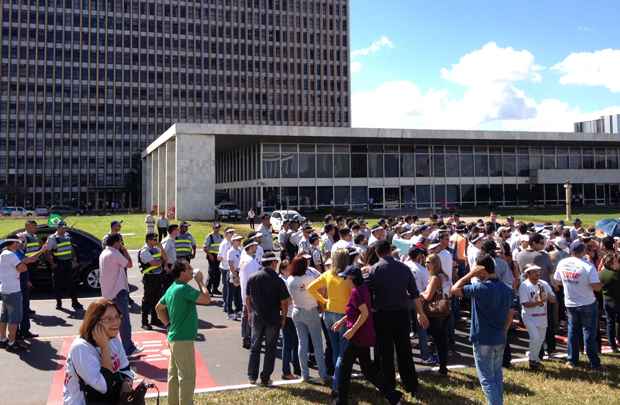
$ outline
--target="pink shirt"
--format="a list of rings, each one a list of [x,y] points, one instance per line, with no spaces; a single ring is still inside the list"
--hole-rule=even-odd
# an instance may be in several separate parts
[[[115,298],[121,290],[125,290],[129,291],[127,276],[125,268],[128,266],[128,260],[117,249],[110,247],[106,247],[101,254],[99,258],[100,279],[102,295],[104,297],[111,300]]]

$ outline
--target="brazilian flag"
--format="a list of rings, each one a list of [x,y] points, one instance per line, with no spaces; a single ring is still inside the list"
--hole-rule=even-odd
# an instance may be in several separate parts
[[[62,217],[61,215],[56,213],[53,213],[48,216],[48,220],[47,223],[49,227],[51,227],[56,228],[58,223],[62,221]]]

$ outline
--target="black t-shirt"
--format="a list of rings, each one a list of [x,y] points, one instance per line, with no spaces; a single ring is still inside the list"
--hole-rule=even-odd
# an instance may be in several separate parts
[[[370,278],[370,285],[374,295],[374,308],[378,311],[386,311],[407,310],[410,304],[410,300],[418,297],[419,295],[412,272],[403,262],[396,261],[393,257],[387,256],[374,265]]]
[[[263,267],[261,270],[251,276],[248,281],[246,291],[251,300],[252,311],[257,320],[274,325],[280,324],[281,320],[280,310],[281,302],[289,298],[289,293],[283,280],[270,268]]]

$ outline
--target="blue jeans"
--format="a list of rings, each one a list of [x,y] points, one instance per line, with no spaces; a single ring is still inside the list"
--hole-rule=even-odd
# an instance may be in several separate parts
[[[451,297],[451,311],[450,315],[448,319],[448,346],[449,350],[453,350],[455,343],[455,334],[456,324],[460,316],[460,300],[456,297]]]
[[[242,308],[241,287],[235,285],[231,283],[227,283],[228,285],[228,292],[227,290],[228,295],[226,305],[227,303],[228,314],[233,314],[237,312],[241,312]],[[233,309],[234,306],[234,311]]]
[[[579,341],[579,336],[582,330],[585,342],[585,346],[591,367],[600,367],[600,359],[598,355],[598,349],[596,340],[597,336],[598,310],[596,301],[592,304],[578,307],[567,307],[568,323],[568,361],[574,365],[576,365],[579,359],[580,346]]]
[[[422,360],[428,360],[431,356],[428,344],[428,333],[427,329],[424,329],[418,324],[416,312],[415,310],[411,312],[412,323],[415,331],[418,337],[419,348],[420,352],[420,356]]]
[[[332,350],[332,358],[334,366],[334,373],[332,387],[333,391],[337,391],[338,386],[337,386],[339,377],[342,359],[344,353],[349,342],[343,337],[345,330],[343,327],[337,332],[332,331],[332,325],[342,318],[345,315],[331,312],[324,312],[324,320],[327,328]]]
[[[113,302],[117,305],[121,312],[122,319],[121,320],[120,331],[120,335],[123,346],[127,356],[131,355],[136,349],[131,337],[132,333],[129,314],[129,294],[127,290],[121,290],[113,300]]]
[[[502,367],[504,348],[505,344],[495,345],[485,345],[473,344],[473,351],[477,373],[481,386],[489,405],[503,405],[503,382]]]
[[[222,280],[223,288],[222,292],[223,308],[224,312],[227,313],[229,312],[228,300],[229,288],[229,280],[228,276],[229,270],[220,268],[222,276]]]
[[[301,368],[301,374],[304,379],[309,378],[308,356],[309,338],[311,339],[314,349],[315,358],[318,366],[319,376],[323,379],[328,378],[323,349],[322,330],[320,317],[317,308],[309,310],[301,308],[295,308],[292,315],[299,341],[299,357]]]
[[[299,346],[297,333],[292,319],[287,317],[284,327],[282,330],[282,371],[285,376],[291,374],[291,364],[292,362],[294,374],[298,375],[301,373],[300,368],[299,355],[298,357]]]
[[[604,308],[606,316],[606,323],[607,337],[611,348],[617,348],[616,335],[616,325],[620,324],[620,309],[615,302],[611,301],[604,300]]]

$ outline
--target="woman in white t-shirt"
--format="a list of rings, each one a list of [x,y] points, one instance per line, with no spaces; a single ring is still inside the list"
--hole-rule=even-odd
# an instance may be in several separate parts
[[[66,374],[63,393],[65,405],[83,405],[94,402],[101,403],[117,403],[122,392],[130,392],[132,387],[133,374],[129,368],[129,363],[118,335],[122,318],[121,312],[113,302],[104,298],[100,298],[89,305],[80,328],[80,335],[71,345],[66,365]]]
[[[530,264],[524,271],[526,279],[519,287],[519,296],[522,307],[522,319],[528,331],[529,337],[529,362],[530,368],[536,370],[540,368],[540,354],[542,346],[545,340],[548,323],[547,318],[547,302],[555,303],[556,299],[553,290],[548,283],[540,279],[541,267]]]
[[[308,259],[303,256],[298,256],[292,260],[290,267],[290,275],[286,281],[287,288],[291,297],[293,310],[292,317],[297,333],[299,340],[299,356],[302,377],[305,381],[309,380],[308,355],[309,342],[311,338],[320,377],[327,382],[328,376],[324,357],[321,321],[318,309],[318,303],[306,288],[311,282],[321,275],[318,271],[308,266]]]

